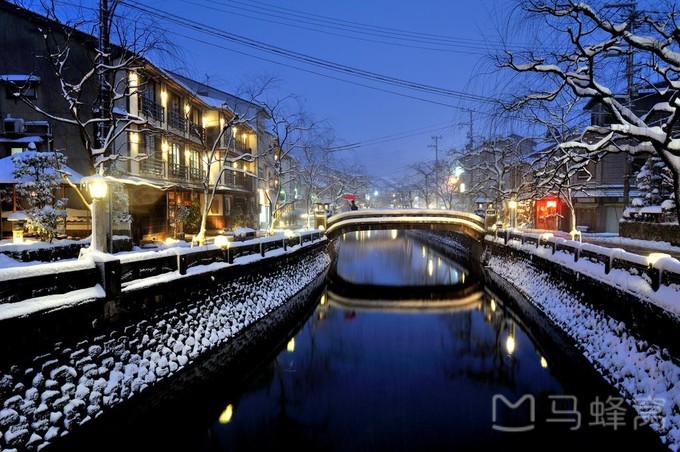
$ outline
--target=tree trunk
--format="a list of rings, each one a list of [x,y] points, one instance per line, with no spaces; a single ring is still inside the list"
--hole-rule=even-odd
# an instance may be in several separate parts
[[[677,221],[680,225],[680,174],[678,174],[678,171],[673,171],[674,188],[675,200],[674,198]]]
[[[207,225],[207,216],[209,208],[209,204],[208,202],[209,198],[208,194],[204,191],[204,198],[205,200],[202,209],[201,219],[199,231],[197,235],[195,236],[193,240],[198,242],[201,246],[205,244]]]

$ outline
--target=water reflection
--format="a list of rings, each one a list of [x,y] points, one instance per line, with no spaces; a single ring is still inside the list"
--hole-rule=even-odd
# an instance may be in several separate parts
[[[465,281],[465,271],[458,264],[436,252],[422,242],[403,231],[391,230],[393,231],[358,231],[343,235],[338,253],[336,270],[339,276],[350,283],[395,286],[434,285],[454,285]]]
[[[344,297],[331,292],[322,295],[313,314],[253,384],[229,402],[233,415],[228,423],[214,422],[202,450],[266,450],[292,447],[301,450],[475,450],[491,448],[512,450],[537,444],[592,448],[642,445],[648,450],[658,446],[651,438],[626,426],[614,430],[588,425],[589,402],[610,397],[593,378],[593,374],[570,361],[554,347],[542,347],[512,310],[493,294],[477,291],[464,302],[457,298],[436,304],[423,304],[416,310],[390,303]],[[425,263],[421,268],[440,265],[438,256],[409,238],[393,239],[394,232],[380,233],[373,232],[369,243],[360,233],[348,234],[339,254],[345,253],[344,274],[360,274],[363,283],[372,283],[361,256],[376,264],[393,261],[412,262],[415,256]],[[504,405],[496,407],[495,401],[532,401],[531,410]],[[518,428],[531,421],[530,430],[521,434],[502,431],[495,427]],[[350,253],[342,250],[350,242]],[[420,281],[430,277],[421,272]]]

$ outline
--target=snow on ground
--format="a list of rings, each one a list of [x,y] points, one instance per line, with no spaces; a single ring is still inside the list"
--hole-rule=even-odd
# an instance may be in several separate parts
[[[669,242],[644,240],[622,237],[615,233],[581,233],[582,241],[612,245],[625,249],[638,248],[643,249],[647,249],[651,251],[680,253],[680,246],[673,245]],[[568,233],[560,231],[555,231],[531,229],[527,229],[526,232],[539,233],[552,233],[555,237],[570,238]]]
[[[204,289],[203,298],[191,300],[168,312],[159,311],[148,319],[92,340],[55,347],[54,352],[33,358],[26,356],[26,368],[15,365],[0,371],[0,450],[39,450],[80,425],[99,415],[105,410],[141,392],[180,370],[205,354],[226,343],[246,327],[272,312],[313,281],[331,262],[326,253],[318,253],[256,279],[250,274]],[[245,257],[237,264],[242,264],[262,258],[259,254]],[[209,271],[213,265],[191,268],[191,272]],[[283,250],[274,250],[280,255]]]
[[[13,303],[8,303],[0,305],[0,320],[6,320],[12,318],[23,317],[40,312],[67,308],[81,303],[90,302],[95,299],[101,298],[105,298],[105,292],[98,283],[95,287],[83,289],[75,290],[65,294],[42,296],[44,297],[37,297],[22,301]]]
[[[680,447],[680,363],[668,354],[667,350],[636,337],[624,324],[585,304],[568,288],[552,281],[546,274],[535,268],[528,262],[492,255],[488,264],[489,268],[512,285],[561,329],[573,338],[584,355],[613,387],[619,392],[672,450],[678,452]],[[510,241],[509,245],[527,252],[536,254],[625,290],[649,296],[649,302],[654,302],[677,314],[680,301],[680,287],[663,287],[657,292],[653,292],[648,282],[642,278],[621,270],[612,270],[608,276],[604,275],[603,266],[582,258],[575,264],[572,255],[560,251],[553,255],[549,249],[528,244],[523,245],[518,241]],[[453,239],[440,236],[439,241],[458,249],[461,245]],[[485,240],[494,240],[493,236],[487,236]]]
[[[518,240],[512,240],[508,242],[508,246],[533,254],[554,262],[624,291],[632,294],[644,301],[657,305],[680,319],[680,288],[676,285],[666,286],[662,285],[657,292],[653,291],[648,281],[642,277],[620,269],[612,269],[608,275],[604,271],[604,265],[592,262],[584,257],[575,262],[572,254],[562,251],[558,251],[553,254],[549,248],[541,247],[537,248],[535,244],[526,243],[522,245]],[[600,248],[595,245],[583,244],[582,246],[605,253],[615,251],[607,248]],[[633,254],[621,250],[621,254],[627,254],[632,259],[642,260],[647,265],[646,257]],[[680,267],[680,262],[674,259],[668,258],[669,267],[675,270]],[[502,239],[486,236],[486,240],[503,243]],[[575,245],[581,246],[581,243],[575,242]]]
[[[596,368],[642,416],[646,415],[650,425],[657,432],[670,449],[676,451],[680,450],[680,384],[680,366],[671,358],[666,350],[642,340],[626,329],[624,324],[582,303],[569,290],[554,285],[544,274],[525,263],[493,255],[489,262],[489,267],[500,276],[508,281],[521,292],[556,324],[576,341],[584,355]],[[651,416],[647,411],[651,400],[660,411]]]

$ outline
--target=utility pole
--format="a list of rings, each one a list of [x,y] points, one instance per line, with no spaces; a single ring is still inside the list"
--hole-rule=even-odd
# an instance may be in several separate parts
[[[109,71],[111,50],[110,45],[110,29],[111,13],[108,0],[99,0],[99,30],[97,54],[95,60],[98,82],[96,111],[93,116],[99,119],[95,126],[94,146],[98,150],[105,151],[100,155],[106,159],[110,153],[110,149],[107,149],[107,137],[111,124],[107,124],[112,114],[112,83]],[[112,252],[113,248],[112,229],[112,212],[113,208],[112,197],[112,190],[108,192],[108,211],[106,215],[106,233],[104,252]],[[100,165],[100,174],[107,174],[109,170],[109,162],[105,159]]]
[[[443,137],[439,136],[431,136],[431,137],[434,141],[434,145],[427,146],[435,149],[435,198],[436,198],[438,194],[438,190],[437,190],[439,182],[438,172],[439,168],[438,157],[438,144],[439,140]],[[438,201],[437,204],[438,206]]]
[[[468,141],[466,147],[468,151],[472,150],[474,146],[474,139],[473,128],[474,130],[473,114],[475,111],[471,109],[466,110],[469,114],[469,121],[458,124],[469,127],[469,131],[467,135]]]
[[[98,150],[104,148],[106,144],[106,137],[109,127],[107,121],[111,116],[111,84],[109,72],[107,68],[110,64],[110,21],[111,13],[108,0],[99,0],[99,30],[97,54],[95,60],[98,84],[96,113],[93,115],[101,120],[96,123],[95,130],[95,146]],[[104,156],[108,155],[109,151],[105,149]]]
[[[629,44],[626,59],[626,76],[627,88],[626,96],[627,108],[632,110],[635,96],[634,73],[634,53],[632,48]],[[603,8],[614,8],[618,9],[623,8],[627,9],[626,18],[628,30],[634,34],[638,13],[636,1],[626,3],[605,4]],[[626,153],[625,160],[623,187],[623,198],[624,208],[630,205],[630,182],[632,166],[632,157]]]

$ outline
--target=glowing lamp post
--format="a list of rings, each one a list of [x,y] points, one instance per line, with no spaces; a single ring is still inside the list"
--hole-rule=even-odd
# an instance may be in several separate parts
[[[509,200],[511,201],[508,201],[508,207],[510,210],[510,225],[511,229],[515,229],[515,218],[517,206],[517,201],[513,200]]]
[[[92,197],[91,213],[92,217],[92,228],[91,249],[97,251],[107,253],[107,226],[104,200],[108,192],[108,187],[106,181],[102,176],[96,175],[83,178],[82,183],[86,186]]]

